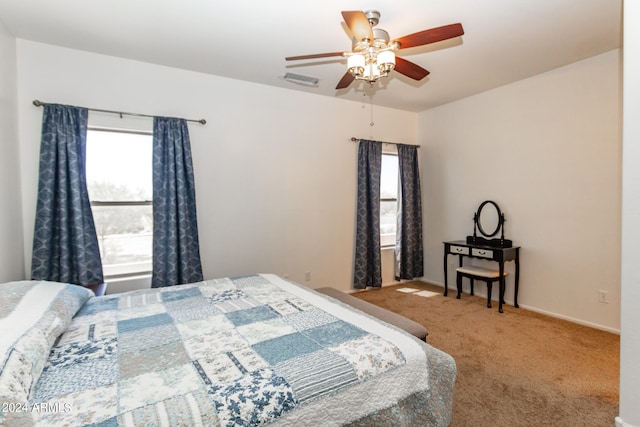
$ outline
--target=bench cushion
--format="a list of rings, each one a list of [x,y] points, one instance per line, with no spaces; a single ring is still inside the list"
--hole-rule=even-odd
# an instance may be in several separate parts
[[[499,278],[499,271],[480,267],[470,266],[465,266],[463,267],[458,267],[455,271],[462,273],[476,276],[480,277],[491,278]],[[507,272],[505,270],[504,275],[507,275]]]
[[[364,312],[385,322],[404,330],[425,342],[428,332],[426,328],[420,324],[410,319],[365,301],[333,288],[329,287],[314,289],[316,291],[334,298],[352,307]]]

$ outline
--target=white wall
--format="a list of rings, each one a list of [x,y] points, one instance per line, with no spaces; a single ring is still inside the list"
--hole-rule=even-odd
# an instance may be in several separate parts
[[[0,282],[24,279],[23,246],[23,237],[20,231],[22,227],[22,217],[19,178],[19,172],[17,126],[17,97],[16,88],[17,84],[16,67],[16,40],[5,29],[4,24],[0,21],[0,78],[0,152],[0,206],[0,263]]]
[[[348,140],[353,136],[415,144],[417,114],[374,106],[374,127],[370,126],[369,101],[352,102],[111,57],[18,40],[18,98],[25,241],[31,241],[36,196],[38,157],[42,109],[32,105],[32,99],[90,107],[207,120],[207,125],[189,124],[195,168],[201,251],[205,278],[264,272],[278,273],[314,287],[329,286],[349,290],[352,282],[356,165],[356,145]],[[304,282],[304,272],[311,272],[311,282]],[[28,265],[31,255],[28,246],[24,252]]]
[[[481,202],[488,199],[496,201],[506,216],[505,236],[521,247],[520,306],[614,331],[619,330],[620,298],[621,130],[620,53],[616,50],[509,85],[424,112],[419,115],[418,131],[423,167],[425,249],[425,278],[436,283],[443,283],[442,241],[462,239],[473,233],[473,213]],[[449,287],[455,287],[455,259],[450,256]],[[607,290],[610,303],[598,303],[598,290]],[[513,301],[513,278],[508,280],[506,300]],[[513,277],[513,266],[507,268]]]
[[[640,28],[637,24],[640,20],[640,4],[636,1],[624,1],[624,86],[623,167],[622,182],[623,194],[622,217],[622,286],[621,328],[620,405],[620,416],[616,421],[618,426],[640,426],[640,370],[638,366],[638,356],[640,352],[640,316],[640,272],[638,268],[640,256],[640,118],[640,82],[638,78],[640,74]]]

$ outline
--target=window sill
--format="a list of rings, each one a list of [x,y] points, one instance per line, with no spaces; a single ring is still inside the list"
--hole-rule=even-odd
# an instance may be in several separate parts
[[[151,286],[151,273],[139,273],[139,274],[105,277],[105,281],[107,284],[106,294],[111,294],[120,293],[134,290],[145,289],[149,289]]]
[[[152,275],[151,271],[139,271],[137,272],[128,273],[122,274],[115,274],[111,275],[105,274],[104,281],[110,283],[115,282],[134,279],[151,277]]]

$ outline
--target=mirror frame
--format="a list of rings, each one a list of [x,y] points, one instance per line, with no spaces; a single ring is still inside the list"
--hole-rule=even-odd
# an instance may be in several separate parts
[[[486,200],[480,204],[477,211],[475,216],[475,220],[477,227],[481,234],[487,237],[492,237],[496,235],[501,229],[503,225],[504,221],[504,217],[499,207],[495,202],[490,200]],[[486,231],[482,228],[481,218],[481,214],[484,207],[489,204],[492,205],[496,210],[498,217],[497,225],[495,230],[490,233]]]

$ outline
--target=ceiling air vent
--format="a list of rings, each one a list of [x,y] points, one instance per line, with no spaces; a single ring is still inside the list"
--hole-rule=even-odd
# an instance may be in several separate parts
[[[291,82],[308,86],[317,86],[319,82],[318,78],[307,76],[288,72],[282,77],[286,80]]]

